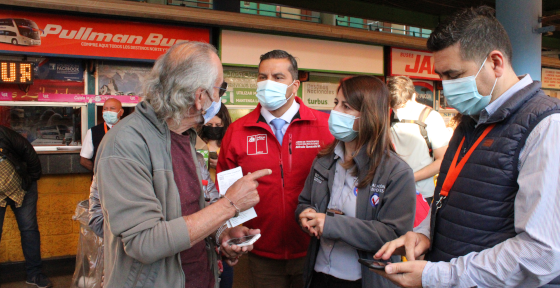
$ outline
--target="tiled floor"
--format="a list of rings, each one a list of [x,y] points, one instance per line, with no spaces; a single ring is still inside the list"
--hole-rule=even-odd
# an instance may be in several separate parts
[[[72,278],[72,275],[63,275],[65,276],[61,276],[49,277],[49,278],[52,282],[54,287],[59,288],[66,288],[70,287]],[[37,287],[34,285],[29,285],[24,282],[26,281],[21,281],[17,282],[3,283],[0,286],[2,288],[30,288]]]

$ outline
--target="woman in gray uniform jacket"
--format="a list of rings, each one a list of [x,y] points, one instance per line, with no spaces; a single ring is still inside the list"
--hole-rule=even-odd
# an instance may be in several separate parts
[[[329,117],[329,128],[336,140],[319,154],[314,162],[299,199],[299,203],[295,215],[303,230],[312,236],[308,251],[304,273],[305,287],[337,288],[356,287],[395,287],[392,283],[358,263],[359,258],[373,259],[373,254],[387,242],[395,239],[412,230],[415,213],[415,183],[412,169],[396,154],[390,139],[389,112],[389,95],[385,84],[377,78],[369,76],[358,76],[342,80],[339,85],[334,108]]]

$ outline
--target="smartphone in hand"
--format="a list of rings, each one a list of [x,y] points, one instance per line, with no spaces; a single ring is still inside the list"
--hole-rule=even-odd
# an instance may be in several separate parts
[[[387,265],[392,263],[385,260],[379,259],[380,260],[372,259],[366,259],[360,258],[362,259],[358,259],[359,263],[371,269],[384,270]]]
[[[226,243],[230,246],[235,245],[239,247],[242,247],[251,245],[255,243],[261,236],[261,234],[258,234],[254,235],[250,235],[238,238],[234,238],[227,241]]]

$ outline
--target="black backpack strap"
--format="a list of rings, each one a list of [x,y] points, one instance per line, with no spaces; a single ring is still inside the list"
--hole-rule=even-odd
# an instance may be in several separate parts
[[[425,107],[420,114],[419,118],[416,122],[419,126],[420,132],[426,143],[428,147],[430,156],[431,157],[433,158],[433,153],[432,144],[429,140],[425,122],[432,110],[433,109],[429,107]]]

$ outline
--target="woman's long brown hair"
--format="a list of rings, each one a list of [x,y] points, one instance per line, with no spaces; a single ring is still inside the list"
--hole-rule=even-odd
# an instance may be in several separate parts
[[[357,77],[346,78],[341,81],[337,91],[341,90],[349,106],[361,113],[358,123],[357,149],[355,154],[365,146],[366,154],[371,159],[371,164],[368,172],[365,178],[359,180],[358,187],[361,188],[367,186],[372,181],[376,171],[381,162],[383,155],[389,156],[389,151],[395,151],[391,141],[390,133],[389,112],[389,93],[387,87],[382,81],[375,77],[369,76],[355,76]],[[336,147],[340,141],[336,139],[332,144],[328,146],[318,154],[318,158],[333,154]],[[349,166],[353,164],[353,158],[357,155],[352,155],[352,161],[345,166]],[[353,171],[357,174],[357,170]]]

